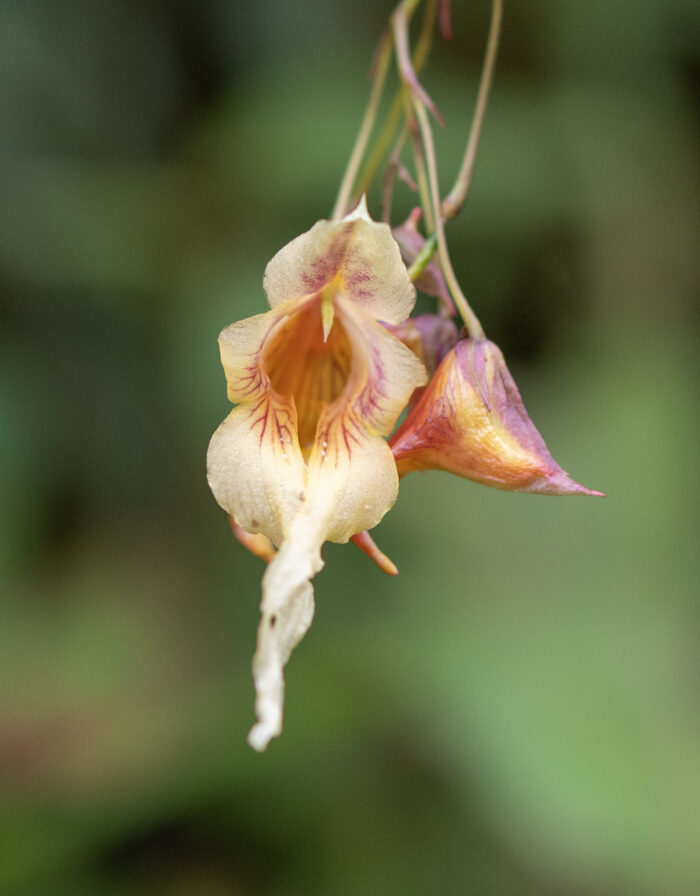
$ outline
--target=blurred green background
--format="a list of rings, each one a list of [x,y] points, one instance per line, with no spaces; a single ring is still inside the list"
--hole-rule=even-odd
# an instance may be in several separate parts
[[[0,6],[0,800],[0,893],[10,896],[337,894],[478,894],[482,896],[686,896],[700,892],[700,616],[697,597],[697,328],[700,114],[700,8],[695,1],[508,0],[497,75],[470,198],[448,233],[459,278],[491,336],[503,349],[535,422],[558,461],[585,485],[607,491],[607,500],[554,499],[497,492],[440,474],[412,475],[376,536],[403,574],[388,580],[352,546],[326,546],[314,625],[288,667],[285,733],[260,757],[244,741],[254,713],[251,677],[261,564],[238,546],[205,484],[204,459],[208,438],[229,409],[215,338],[224,324],[265,309],[261,283],[265,262],[287,241],[329,213],[366,99],[368,62],[391,4],[347,1],[3,0]],[[454,177],[471,113],[488,21],[488,2],[454,3],[454,42],[440,46],[423,80],[449,122],[437,136],[443,187]],[[401,186],[396,208],[406,212],[414,198]]]

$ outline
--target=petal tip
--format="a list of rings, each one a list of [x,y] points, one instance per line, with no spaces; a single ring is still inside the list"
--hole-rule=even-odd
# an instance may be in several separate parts
[[[372,220],[369,214],[367,204],[366,195],[364,192],[355,208],[343,219],[346,221],[351,221],[359,219]]]
[[[605,497],[604,493],[599,491],[590,489],[577,482],[562,471],[563,476],[553,477],[553,481],[559,486],[558,494],[571,495],[577,495],[599,497]]]
[[[355,545],[374,561],[377,566],[386,574],[392,576],[397,576],[399,572],[398,568],[389,557],[380,550],[374,542],[369,534],[366,530],[351,537],[351,539]]]
[[[572,485],[567,494],[595,497],[606,497],[605,493],[597,490],[590,489],[575,481],[571,480]]]
[[[589,489],[573,479],[563,470],[559,469],[548,474],[544,477],[537,480],[528,487],[522,490],[542,494],[559,496],[574,495],[601,497],[605,497],[605,493],[595,490]]]
[[[261,753],[265,751],[271,740],[275,737],[279,736],[281,730],[275,730],[265,723],[259,720],[251,729],[248,735],[247,740],[248,744],[257,752]]]

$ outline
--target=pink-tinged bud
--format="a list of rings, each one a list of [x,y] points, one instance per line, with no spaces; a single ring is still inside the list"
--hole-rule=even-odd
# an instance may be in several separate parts
[[[489,341],[477,341],[469,338],[460,340],[444,359],[414,409],[390,441],[400,476],[415,470],[437,469],[447,471],[486,485],[507,490],[557,495],[571,494],[602,495],[577,483],[555,462],[525,409],[517,387],[497,346]]]
[[[420,216],[420,209],[416,209],[402,225],[393,228],[392,234],[399,246],[402,258],[408,267],[412,264],[423,249],[426,241],[417,229],[417,221]],[[446,308],[453,317],[457,314],[454,305],[440,268],[434,258],[428,263],[415,281],[415,286],[427,295],[440,299]]]
[[[389,331],[413,352],[421,361],[426,369],[428,377],[432,377],[443,359],[456,344],[458,337],[457,327],[451,319],[435,314],[426,314],[410,318],[398,325],[385,325]],[[425,387],[419,387],[414,390],[407,405],[409,413],[416,405],[425,391]]]
[[[409,318],[400,324],[387,327],[391,333],[412,350],[422,362],[426,369],[429,376],[433,375],[446,355],[456,345],[458,338],[458,331],[454,322],[435,314],[425,314]]]

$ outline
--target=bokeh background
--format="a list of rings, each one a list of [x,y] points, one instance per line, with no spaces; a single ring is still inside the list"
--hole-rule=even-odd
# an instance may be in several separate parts
[[[697,541],[697,344],[700,105],[700,8],[694,0],[508,0],[498,70],[471,195],[447,233],[462,286],[511,366],[532,416],[561,465],[607,500],[559,499],[501,493],[437,473],[411,476],[375,536],[403,573],[390,581],[352,546],[326,546],[314,625],[288,667],[285,733],[260,757],[244,741],[253,717],[251,666],[262,564],[237,545],[205,484],[204,457],[209,436],[229,409],[215,338],[224,324],[265,309],[261,272],[275,250],[329,212],[367,96],[367,66],[391,3],[342,0],[146,0],[1,0],[0,16],[0,892],[9,896],[476,894],[483,896],[684,896],[700,892],[700,676]],[[437,139],[443,187],[454,177],[471,114],[488,21],[488,2],[454,3],[454,42],[439,45],[424,80],[449,122]],[[401,186],[396,211],[407,212],[414,198]]]

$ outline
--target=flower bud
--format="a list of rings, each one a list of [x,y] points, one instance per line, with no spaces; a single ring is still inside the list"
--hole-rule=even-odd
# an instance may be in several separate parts
[[[555,462],[525,409],[517,387],[497,346],[488,340],[461,339],[445,357],[418,403],[390,441],[400,476],[415,470],[437,469],[447,471],[486,485],[507,490],[559,495],[568,494],[602,495],[578,484]]]
[[[435,314],[425,314],[410,318],[397,325],[385,325],[390,332],[414,353],[423,364],[429,377],[433,375],[446,355],[454,346],[458,338],[457,327],[451,319]],[[417,404],[426,389],[421,386],[414,390],[407,405],[409,413]]]
[[[420,215],[420,209],[416,209],[402,225],[393,228],[392,234],[399,246],[402,258],[408,267],[412,264],[425,246],[425,239],[417,228],[417,222]],[[456,313],[452,299],[437,261],[433,258],[427,264],[415,281],[415,286],[427,295],[440,299],[444,306],[453,317]]]
[[[456,325],[451,319],[442,317],[436,314],[425,314],[409,318],[405,321],[397,325],[387,327],[391,333],[413,351],[421,361],[426,369],[429,376],[433,375],[445,356],[455,345],[458,339],[458,331]]]

